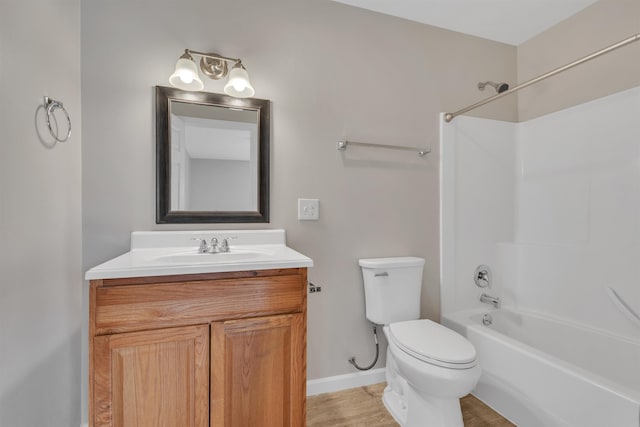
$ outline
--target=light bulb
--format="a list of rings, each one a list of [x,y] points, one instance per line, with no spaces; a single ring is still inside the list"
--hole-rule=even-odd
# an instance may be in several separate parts
[[[184,71],[180,73],[180,79],[186,84],[190,84],[193,80],[193,74],[189,72]]]
[[[249,77],[247,72],[240,62],[237,62],[235,66],[231,70],[229,74],[229,79],[224,88],[225,93],[232,96],[240,98],[244,98],[253,96],[255,92],[249,80]]]
[[[194,62],[192,57],[187,53],[186,53],[177,61],[174,73],[169,77],[169,82],[174,86],[184,90],[200,90],[205,86],[199,77],[195,62]]]

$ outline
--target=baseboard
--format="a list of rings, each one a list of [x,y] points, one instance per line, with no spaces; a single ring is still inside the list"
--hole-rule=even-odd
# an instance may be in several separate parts
[[[385,368],[380,368],[371,370],[317,379],[307,381],[307,396],[312,396],[320,394],[338,391],[362,386],[380,383],[385,381]]]

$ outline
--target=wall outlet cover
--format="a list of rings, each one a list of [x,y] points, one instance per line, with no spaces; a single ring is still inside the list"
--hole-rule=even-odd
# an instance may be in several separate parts
[[[298,220],[319,220],[319,199],[298,199]]]

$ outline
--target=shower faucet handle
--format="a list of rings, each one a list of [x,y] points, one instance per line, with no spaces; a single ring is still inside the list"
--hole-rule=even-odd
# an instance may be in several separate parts
[[[483,288],[490,287],[491,283],[491,272],[490,268],[486,265],[480,265],[475,269],[474,276],[474,282],[478,287]]]

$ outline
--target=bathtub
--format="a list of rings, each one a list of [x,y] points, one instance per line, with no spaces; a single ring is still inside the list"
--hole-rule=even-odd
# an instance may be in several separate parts
[[[502,308],[496,310],[464,311],[443,315],[442,324],[464,335],[475,345],[483,373],[473,394],[520,427],[640,427],[640,340],[630,340],[536,313]],[[493,324],[485,326],[482,320],[485,313],[491,316]]]

